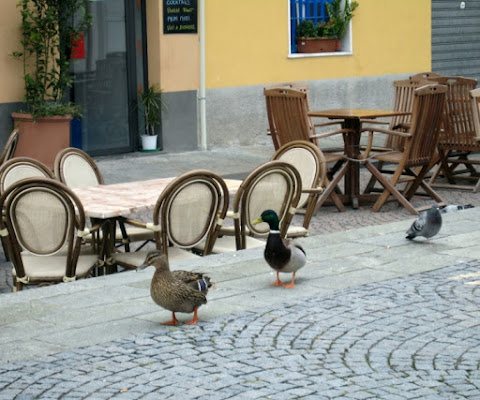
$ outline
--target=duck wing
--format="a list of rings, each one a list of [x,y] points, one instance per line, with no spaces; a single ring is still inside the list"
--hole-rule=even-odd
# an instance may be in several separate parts
[[[192,288],[206,294],[208,290],[212,285],[210,277],[201,272],[192,272],[180,270],[175,270],[177,271],[172,271],[172,275],[174,279],[177,279],[181,281]]]

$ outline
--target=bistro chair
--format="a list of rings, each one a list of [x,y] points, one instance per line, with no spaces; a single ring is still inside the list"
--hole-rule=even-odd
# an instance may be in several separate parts
[[[49,168],[39,161],[28,157],[15,157],[17,158],[12,158],[3,163],[0,167],[0,195],[4,193],[9,187],[21,180],[26,178],[41,177],[52,179],[54,179],[54,176],[52,172]],[[6,260],[9,261],[10,259],[7,253],[6,246],[2,237],[2,244],[4,251]]]
[[[421,72],[410,76],[410,79],[419,79],[424,80],[424,79],[428,80],[432,78],[438,78],[442,76],[441,74],[433,72]]]
[[[302,192],[297,207],[297,212],[304,215],[302,226],[296,226],[290,225],[287,231],[287,237],[294,237],[307,236],[309,226],[311,219],[321,205],[323,205],[328,196],[335,188],[327,178],[327,166],[325,157],[319,148],[310,142],[304,141],[293,141],[284,145],[272,156],[271,160],[278,160],[286,162],[294,166],[299,173],[301,178]],[[337,205],[338,210],[345,211],[344,205],[339,201]],[[335,195],[335,199],[339,199]]]
[[[479,110],[476,103],[469,94],[477,85],[477,79],[454,76],[446,76],[432,79],[438,83],[447,86],[447,90],[443,124],[444,128],[440,134],[437,147],[438,151],[438,164],[429,182],[432,187],[478,191],[480,174],[475,168],[475,165],[480,165],[480,160],[470,158],[471,154],[480,152],[480,146],[474,121],[475,113]],[[473,182],[475,185],[459,184],[459,181]],[[437,180],[441,177],[446,178],[446,182]]]
[[[223,225],[211,253],[222,253],[265,246],[265,240],[269,233],[269,227],[267,223],[252,224],[252,221],[258,218],[265,209],[272,209],[277,213],[280,223],[280,230],[282,237],[286,236],[297,205],[301,195],[301,176],[295,167],[283,161],[274,160],[264,163],[249,173],[240,186],[233,200],[232,210],[227,213],[227,217],[233,219],[233,225]]]
[[[369,140],[366,151],[361,157],[361,161],[383,187],[383,191],[373,206],[373,211],[379,211],[391,195],[412,214],[417,214],[420,209],[416,209],[410,202],[420,185],[429,196],[441,205],[445,204],[438,194],[425,182],[424,178],[430,168],[430,163],[435,151],[440,129],[447,88],[443,85],[431,84],[416,89],[415,93],[411,124],[407,132],[369,127],[362,130],[370,131]],[[374,132],[390,135],[395,135],[405,139],[404,150],[391,149],[387,151],[370,154]],[[377,166],[372,163],[375,161],[397,165],[389,180]],[[406,189],[402,194],[396,186],[402,183],[407,183]]]
[[[149,229],[154,233],[156,248],[166,254],[170,262],[181,261],[199,257],[199,254],[206,255],[210,254],[228,209],[229,196],[227,187],[223,179],[215,173],[205,170],[195,170],[185,173],[175,179],[163,190],[158,199],[155,206],[151,223],[145,223],[129,219],[125,219],[125,223]],[[113,262],[125,268],[135,268],[142,264],[146,256],[146,251],[126,253],[113,253]],[[191,252],[202,242],[203,247],[201,252]]]
[[[351,132],[351,130],[342,128],[333,131],[320,133],[316,133],[315,128],[323,128],[336,125],[340,126],[340,121],[334,121],[318,124],[314,124],[312,118],[308,115],[309,111],[309,106],[306,92],[303,90],[299,90],[291,88],[265,88],[264,93],[266,101],[267,114],[273,142],[276,150],[285,144],[295,140],[303,140],[311,142],[319,147],[322,151],[325,157],[327,165],[333,164],[327,171],[328,179],[337,183],[342,179],[347,171],[348,161],[344,154],[345,152],[344,148],[325,148],[320,145],[320,139],[332,136]],[[341,203],[335,191],[329,193],[337,206]]]
[[[72,189],[80,188],[105,184],[104,179],[98,167],[93,159],[86,153],[79,149],[70,147],[62,150],[57,154],[54,164],[54,171],[57,179]],[[130,251],[130,243],[135,242],[143,242],[142,247],[149,241],[153,239],[152,231],[138,227],[129,227],[128,232],[120,220],[115,230],[115,243],[120,246],[124,246],[125,251]],[[83,239],[87,242],[92,240],[92,236],[88,236]]]
[[[12,276],[13,274],[14,291],[22,289],[24,285],[37,284],[46,284],[56,282],[70,282],[80,278],[88,277],[99,261],[98,255],[80,249],[83,236],[91,233],[99,229],[99,225],[88,228],[85,225],[85,217],[81,202],[71,190],[60,182],[51,179],[39,178],[28,178],[11,185],[0,195],[0,206],[4,211],[4,217],[0,222],[0,232],[6,243],[13,265]]]
[[[14,157],[15,152],[20,134],[20,132],[17,128],[10,133],[10,134],[0,155],[0,165],[1,165],[5,162]]]

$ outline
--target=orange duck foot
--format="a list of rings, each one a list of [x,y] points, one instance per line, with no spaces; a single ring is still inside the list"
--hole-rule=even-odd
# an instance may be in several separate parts
[[[194,310],[194,315],[192,321],[185,322],[184,324],[189,325],[194,325],[196,324],[198,320],[197,311],[197,307],[195,307]]]
[[[281,280],[280,282],[279,273],[280,272],[276,272],[277,280],[269,285],[272,286],[283,286],[284,284]]]
[[[287,289],[291,289],[295,287],[295,273],[294,271],[293,276],[291,282],[288,284],[283,284],[282,286]]]
[[[172,319],[173,320],[162,323],[162,325],[176,325],[178,324],[178,320],[176,318],[175,313],[172,312]]]

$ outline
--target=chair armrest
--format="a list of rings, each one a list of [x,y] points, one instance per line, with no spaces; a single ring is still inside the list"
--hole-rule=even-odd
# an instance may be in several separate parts
[[[406,132],[397,131],[378,128],[368,127],[370,128],[362,128],[361,131],[362,132],[368,131],[369,133],[368,141],[366,146],[364,156],[363,154],[362,158],[368,158],[372,149],[373,141],[373,137],[375,132],[407,138],[412,136],[410,133]]]
[[[302,189],[302,193],[316,193],[320,194],[324,192],[324,188],[322,187],[318,187],[316,188],[310,188]]]
[[[351,129],[348,129],[344,128],[346,129],[341,129],[329,132],[320,133],[320,134],[311,135],[310,138],[315,139],[323,138],[335,135],[342,133],[355,133],[355,130]]]

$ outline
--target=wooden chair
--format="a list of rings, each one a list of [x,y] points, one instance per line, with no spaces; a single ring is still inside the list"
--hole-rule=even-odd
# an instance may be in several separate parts
[[[68,282],[89,276],[99,260],[97,254],[80,251],[82,236],[98,230],[99,226],[86,228],[82,204],[73,192],[66,186],[55,180],[42,178],[27,178],[9,186],[0,197],[0,207],[5,211],[5,216],[0,222],[0,231],[6,243],[14,267],[12,271],[14,286],[14,290],[21,290],[23,285],[59,282]]]
[[[444,128],[440,134],[438,142],[438,164],[429,182],[432,187],[478,191],[480,175],[474,166],[480,164],[480,160],[468,158],[471,154],[480,152],[480,145],[474,123],[474,114],[477,108],[469,94],[476,87],[477,83],[475,79],[453,76],[446,76],[431,79],[448,87],[444,116]],[[468,181],[477,183],[473,185],[459,184],[459,181]],[[437,182],[440,175],[447,179],[447,183]]]
[[[154,232],[156,248],[166,254],[170,262],[180,261],[200,257],[191,250],[203,242],[202,255],[210,254],[228,209],[229,198],[228,189],[223,179],[218,175],[206,170],[194,170],[183,174],[171,182],[160,195],[154,208],[152,222],[146,223],[127,219],[126,223],[150,229]],[[128,268],[136,267],[142,264],[146,256],[146,251],[127,253],[117,253],[113,255],[114,262],[123,267]]]
[[[312,119],[308,115],[310,109],[308,102],[307,93],[303,90],[299,90],[292,88],[265,88],[264,91],[266,102],[267,113],[271,135],[276,151],[285,144],[295,140],[302,140],[309,141],[316,145],[322,150],[329,168],[327,172],[328,179],[332,181],[336,181],[335,186],[347,171],[347,161],[344,148],[325,148],[320,145],[320,139],[345,133],[351,132],[351,130],[342,128],[333,131],[320,133],[316,133],[315,128],[323,128],[331,126],[339,126],[340,122],[336,121],[314,124]]]
[[[433,72],[423,72],[415,74],[411,76],[410,75],[410,79],[420,79],[424,80],[424,79],[428,80],[432,78],[438,78],[442,76],[441,74]]]
[[[14,157],[14,155],[18,141],[20,133],[21,132],[17,129],[16,129],[11,132],[0,155],[0,165],[1,165],[5,162]]]
[[[49,168],[39,161],[28,157],[15,157],[17,158],[12,158],[3,163],[0,167],[0,195],[4,193],[8,188],[23,179],[36,177],[40,177],[54,179],[54,176],[52,172]],[[6,260],[9,262],[10,258],[4,241],[2,237],[2,244],[4,251]]]
[[[415,93],[411,125],[407,132],[368,127],[363,130],[371,132],[369,140],[369,145],[362,157],[362,161],[367,168],[385,188],[373,206],[373,211],[379,211],[391,195],[412,214],[418,214],[419,209],[414,208],[409,201],[421,186],[429,196],[442,205],[443,201],[437,193],[425,182],[424,178],[430,167],[430,163],[435,151],[440,129],[447,88],[443,85],[431,84],[416,89]],[[399,136],[405,139],[404,150],[394,150],[370,154],[373,132]],[[398,165],[390,179],[386,178],[378,168],[372,162],[377,161]],[[407,187],[403,194],[395,187],[402,182],[407,182]]]
[[[411,123],[415,94],[415,90],[419,87],[433,83],[422,77],[413,76],[409,79],[393,81],[394,91],[393,111],[407,112],[407,114],[394,116],[390,119],[387,129],[408,132]],[[388,135],[385,139],[384,147],[372,147],[372,150],[381,151],[403,151],[405,143],[405,138],[395,135]],[[375,191],[376,177],[372,175],[364,191],[365,194]],[[379,161],[376,167],[383,173],[394,173],[383,162]],[[364,123],[375,124],[375,121],[368,121],[361,121]],[[382,124],[380,121],[376,124]]]
[[[233,218],[233,226],[223,226],[212,250],[213,253],[220,253],[265,246],[265,240],[269,233],[269,226],[265,223],[253,225],[252,221],[258,218],[265,209],[273,209],[279,216],[281,236],[286,236],[297,205],[301,195],[301,178],[297,169],[290,164],[283,161],[274,160],[265,163],[254,169],[243,181],[233,200],[232,210],[228,212],[227,217]]]
[[[102,185],[105,183],[102,175],[94,160],[86,153],[79,149],[70,147],[62,150],[57,155],[54,162],[54,167],[55,177],[60,181],[72,189],[90,186]],[[137,242],[144,242],[140,247],[144,246],[147,242],[154,239],[152,231],[138,227],[129,227],[128,232],[120,219],[118,226],[115,230],[115,243],[120,246],[124,246],[125,251],[130,251],[130,243]],[[92,237],[88,236],[84,238],[85,242],[91,241]]]
[[[303,213],[304,217],[302,226],[294,226],[290,225],[287,232],[287,237],[294,237],[307,236],[309,226],[311,219],[332,192],[334,195],[334,200],[338,200],[337,206],[340,211],[344,211],[346,209],[334,191],[335,188],[327,178],[327,166],[325,157],[319,148],[310,142],[298,140],[290,142],[284,145],[276,151],[270,160],[278,160],[286,162],[294,166],[299,173],[301,178],[302,192],[297,208],[297,213]]]

